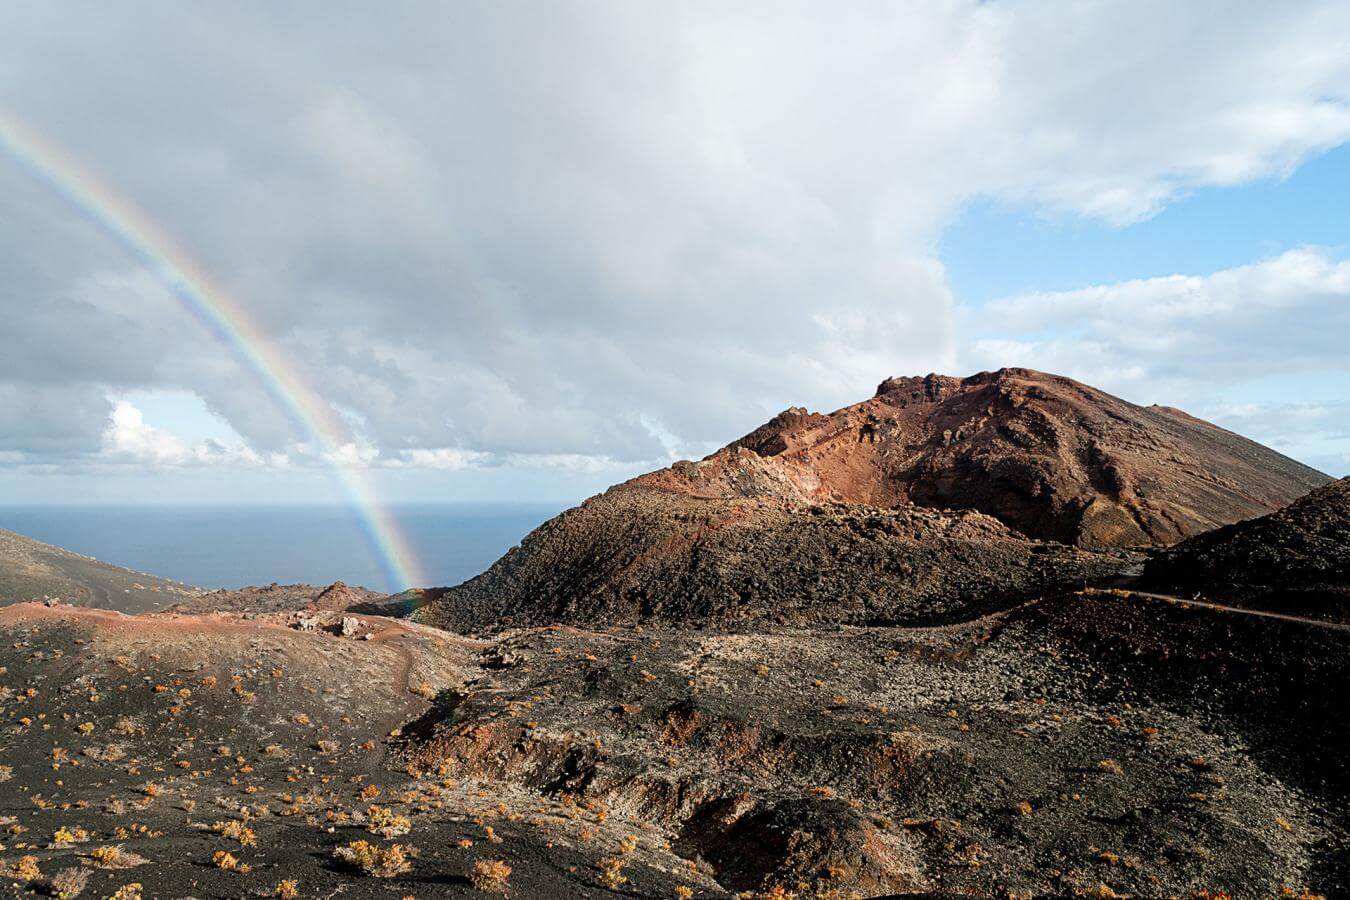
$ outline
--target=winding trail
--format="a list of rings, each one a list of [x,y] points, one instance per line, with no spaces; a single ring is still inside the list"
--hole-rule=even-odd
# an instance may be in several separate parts
[[[1350,632],[1350,624],[1314,619],[1269,611],[1238,607],[1195,599],[1188,599],[1171,595],[1136,590],[1128,588],[1086,588],[1078,593],[1087,596],[1137,597],[1165,602],[1172,604],[1227,613],[1273,619],[1297,623],[1310,626]]]

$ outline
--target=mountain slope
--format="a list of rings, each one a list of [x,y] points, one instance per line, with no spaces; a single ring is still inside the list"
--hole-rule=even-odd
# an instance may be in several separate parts
[[[886,380],[871,399],[825,416],[793,408],[700,462],[682,462],[627,482],[544,524],[484,574],[455,588],[439,591],[417,616],[424,621],[461,628],[522,624],[654,621],[724,625],[852,623],[929,624],[951,621],[1127,571],[1136,559],[1125,548],[1162,545],[1231,522],[1268,512],[1328,480],[1326,476],[1238,436],[1171,409],[1138,407],[1066,378],[1020,369],[1007,369],[960,379],[934,375]]]
[[[159,609],[196,595],[200,591],[190,586],[112,565],[4,530],[0,528],[0,605],[45,598],[58,598],[81,605],[96,606],[128,612],[141,612]]]
[[[1284,613],[1350,622],[1350,478],[1344,478],[1316,490],[1275,513],[1199,535],[1162,552],[1149,562],[1140,584],[1181,593],[1196,592],[1231,603]]]
[[[484,574],[447,592],[413,615],[421,621],[461,629],[564,622],[580,625],[644,622],[730,626],[757,624],[932,624],[958,621],[1045,593],[1108,577],[1131,564],[1129,553],[1092,551],[1028,540],[989,517],[970,512],[946,513],[909,506],[897,509],[778,500],[694,498],[631,484],[617,487],[544,524]]]

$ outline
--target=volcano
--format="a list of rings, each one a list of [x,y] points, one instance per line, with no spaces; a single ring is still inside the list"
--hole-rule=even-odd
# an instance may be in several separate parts
[[[794,407],[699,462],[683,461],[612,488],[543,525],[481,576],[445,591],[417,614],[426,622],[470,629],[498,625],[661,621],[686,624],[939,624],[1119,574],[1138,564],[1137,551],[1169,544],[1210,529],[1270,512],[1329,480],[1326,476],[1263,446],[1171,408],[1137,406],[1070,379],[1024,369],[1003,369],[962,379],[937,375],[886,379],[869,400],[823,415]]]

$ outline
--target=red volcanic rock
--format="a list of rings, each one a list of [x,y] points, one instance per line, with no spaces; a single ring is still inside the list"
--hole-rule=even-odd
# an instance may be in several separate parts
[[[937,375],[886,379],[871,399],[826,415],[793,408],[699,463],[680,463],[630,483],[703,498],[760,497],[892,507],[907,505],[980,511],[1031,537],[1088,547],[1164,546],[1223,525],[1271,512],[1329,480],[1325,475],[1240,436],[1171,408],[1137,406],[1067,378],[1023,369],[1003,369],[962,379]]]
[[[428,623],[464,628],[553,623],[659,622],[729,626],[842,623],[928,624],[953,621],[1120,574],[1138,561],[1127,549],[1161,545],[1276,508],[1327,480],[1326,476],[1229,432],[1174,410],[1139,407],[1065,378],[1019,368],[961,378],[935,376],[887,379],[871,399],[826,415],[793,408],[700,462],[681,462],[617,486],[543,525],[480,577],[443,592],[415,615]]]

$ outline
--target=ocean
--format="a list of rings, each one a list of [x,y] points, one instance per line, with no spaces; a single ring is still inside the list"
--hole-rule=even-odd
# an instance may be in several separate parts
[[[322,585],[339,580],[386,593],[400,586],[389,584],[353,510],[335,505],[265,506],[0,506],[0,527],[117,565],[207,588],[234,588],[252,584],[307,582]],[[408,539],[429,586],[454,585],[481,572],[538,525],[562,510],[562,505],[518,504],[410,504],[390,506],[390,512]]]

